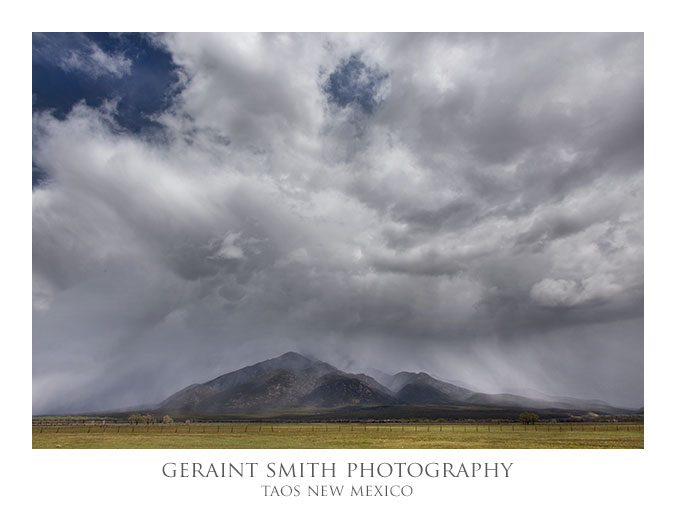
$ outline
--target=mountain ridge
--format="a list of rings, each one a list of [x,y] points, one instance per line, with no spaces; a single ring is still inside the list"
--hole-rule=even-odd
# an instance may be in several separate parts
[[[380,381],[364,373],[351,373],[343,371],[326,362],[310,358],[295,352],[288,352],[277,357],[259,362],[216,377],[203,383],[191,384],[173,394],[156,406],[157,410],[178,414],[255,414],[273,410],[295,410],[317,408],[328,410],[350,407],[357,408],[432,406],[451,407],[528,409],[552,409],[617,413],[618,409],[598,401],[562,397],[557,399],[533,398],[508,393],[490,394],[474,391],[436,378],[424,372],[399,372],[393,375],[378,371]]]

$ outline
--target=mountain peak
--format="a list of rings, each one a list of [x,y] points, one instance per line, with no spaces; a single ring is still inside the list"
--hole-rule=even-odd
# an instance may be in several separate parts
[[[295,352],[290,351],[279,356],[259,363],[258,365],[284,369],[295,370],[303,369],[314,366],[323,365],[328,365]]]
[[[273,358],[273,360],[278,359],[298,359],[310,360],[310,359],[294,351],[289,351],[275,358]]]

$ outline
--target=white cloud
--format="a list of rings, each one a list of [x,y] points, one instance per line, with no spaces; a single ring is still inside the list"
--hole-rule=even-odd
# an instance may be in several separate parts
[[[95,79],[105,75],[111,75],[117,78],[120,78],[131,73],[132,61],[121,54],[106,54],[95,42],[90,42],[87,47],[79,50],[71,50],[68,55],[62,58],[59,63],[60,67],[66,71],[79,71]]]
[[[237,245],[241,237],[241,233],[228,233],[221,241],[216,252],[212,257],[218,259],[218,258],[226,260],[244,259],[244,252],[241,247]]]
[[[551,307],[571,307],[592,302],[604,303],[624,289],[615,281],[612,275],[600,273],[591,276],[580,281],[565,279],[545,279],[533,285],[530,294],[532,299],[541,305]]]

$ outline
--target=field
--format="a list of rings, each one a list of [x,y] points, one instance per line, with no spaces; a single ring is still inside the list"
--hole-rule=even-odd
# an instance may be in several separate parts
[[[331,423],[327,424],[293,423],[272,424],[244,423],[205,424],[171,424],[137,425],[123,424],[89,425],[71,424],[52,426],[34,424],[32,436],[33,448],[163,449],[221,449],[232,448],[236,449],[261,448],[269,449],[318,448],[435,448],[439,449],[466,448],[504,449],[613,448],[644,448],[644,425],[636,423],[574,423],[526,425],[512,424],[417,424]]]

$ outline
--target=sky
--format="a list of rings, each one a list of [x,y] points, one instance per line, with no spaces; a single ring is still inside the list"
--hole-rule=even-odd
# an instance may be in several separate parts
[[[32,124],[33,328],[33,414],[97,411],[157,402],[186,386],[292,350],[320,359],[346,370],[421,371],[486,392],[541,393],[600,399],[621,407],[643,406],[643,34],[33,34]]]

